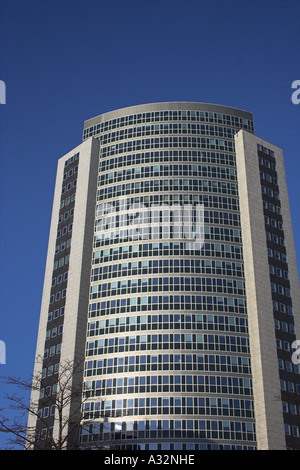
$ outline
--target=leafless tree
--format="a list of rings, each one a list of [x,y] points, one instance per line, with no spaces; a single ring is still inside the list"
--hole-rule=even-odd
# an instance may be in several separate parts
[[[0,432],[6,433],[8,448],[14,447],[25,449],[61,450],[66,448],[67,443],[69,448],[75,449],[78,444],[78,436],[81,419],[82,395],[82,360],[75,364],[72,360],[60,365],[55,384],[55,394],[52,387],[48,387],[47,378],[41,373],[28,380],[18,377],[1,377],[2,381],[11,386],[15,386],[19,394],[5,394],[4,398],[9,402],[8,408],[13,411],[14,418],[8,418],[4,408],[0,409]],[[51,416],[44,417],[39,410],[46,405],[51,411]],[[31,393],[35,391],[38,398],[33,401]],[[27,397],[30,393],[31,399],[25,398],[19,392],[25,392]],[[35,424],[29,426],[29,421]],[[27,421],[30,417],[35,419]]]
[[[82,406],[87,399],[82,387],[83,369],[83,361],[66,361],[60,365],[56,375],[56,380],[51,382],[55,384],[55,393],[43,373],[35,374],[29,381],[19,377],[0,377],[1,381],[11,386],[15,386],[20,394],[5,394],[4,398],[9,402],[9,409],[13,411],[14,418],[7,417],[8,409],[0,408],[0,432],[7,433],[7,449],[16,448],[27,450],[87,450],[91,449],[96,450],[119,449],[115,442],[100,441],[85,444],[79,442],[79,432],[83,425],[88,426],[93,420],[83,420]],[[46,416],[40,411],[44,407],[51,408],[51,416]],[[25,392],[26,398],[19,392]],[[108,418],[103,417],[103,422]],[[35,400],[31,397],[37,396]]]

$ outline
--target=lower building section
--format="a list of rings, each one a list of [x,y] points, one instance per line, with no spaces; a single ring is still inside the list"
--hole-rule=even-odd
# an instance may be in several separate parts
[[[188,415],[184,417],[176,416],[162,418],[161,413],[157,419],[150,419],[149,415],[137,420],[126,419],[126,420],[116,419],[109,421],[99,422],[95,421],[90,424],[85,424],[82,429],[81,438],[81,445],[96,449],[145,450],[256,450],[255,435],[255,425],[242,419],[230,418],[226,420],[211,419],[195,419],[195,416]]]

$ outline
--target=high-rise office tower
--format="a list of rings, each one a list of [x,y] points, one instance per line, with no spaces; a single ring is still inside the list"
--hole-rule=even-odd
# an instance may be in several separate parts
[[[72,400],[62,413],[73,425],[78,423],[78,446],[113,446],[120,449],[181,450],[224,449],[276,449],[299,448],[300,390],[299,366],[293,359],[293,342],[300,337],[299,286],[282,150],[254,135],[252,113],[228,107],[201,103],[173,102],[134,106],[103,114],[84,122],[83,143],[58,160],[54,199],[36,355],[44,358],[34,369],[43,376],[40,398],[37,391],[32,393],[32,400],[39,400],[39,417],[36,422],[30,417],[29,426],[35,426],[42,443],[49,430],[55,437],[59,430],[53,405],[61,366],[68,361],[82,361],[83,367],[74,385],[82,388],[80,412]]]

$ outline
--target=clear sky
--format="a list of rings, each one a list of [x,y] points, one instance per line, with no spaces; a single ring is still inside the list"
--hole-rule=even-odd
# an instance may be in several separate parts
[[[32,373],[38,326],[57,160],[82,142],[83,121],[101,113],[127,106],[160,101],[191,101],[215,103],[244,109],[254,113],[256,135],[284,149],[287,178],[298,261],[300,266],[299,180],[300,172],[300,106],[292,103],[292,82],[300,79],[300,0],[25,0],[0,0],[0,79],[6,83],[6,105],[0,105],[1,206],[0,301],[0,339],[6,343],[6,365],[0,365],[0,374],[27,377]],[[3,404],[3,391],[16,392],[0,384],[0,409]],[[0,449],[4,439],[0,435]]]

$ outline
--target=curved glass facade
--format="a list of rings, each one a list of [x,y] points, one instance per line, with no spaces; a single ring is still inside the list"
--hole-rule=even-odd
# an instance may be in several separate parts
[[[86,348],[84,383],[83,425],[80,442],[96,445],[101,441],[122,449],[177,450],[226,449],[256,449],[256,439],[245,286],[234,134],[241,128],[253,133],[252,114],[221,106],[190,103],[159,103],[126,108],[99,116],[86,123],[83,139],[93,136],[100,140],[100,153]],[[199,240],[194,209],[201,208],[201,244],[188,244],[182,233],[182,211],[189,208],[193,229],[189,232],[189,240]],[[170,211],[165,225],[164,209]]]
[[[300,368],[295,349],[300,336],[299,319],[300,293],[282,149],[256,136],[251,113],[233,108],[203,103],[170,102],[134,106],[102,114],[85,122],[82,143],[58,160],[34,370],[34,376],[42,378],[40,388],[32,391],[31,404],[36,413],[28,417],[28,448],[47,450],[61,446],[67,449],[140,449],[154,451],[195,451],[209,449],[299,449],[299,424]],[[64,370],[73,368],[69,378],[72,395],[63,410],[58,409],[66,389]]]

